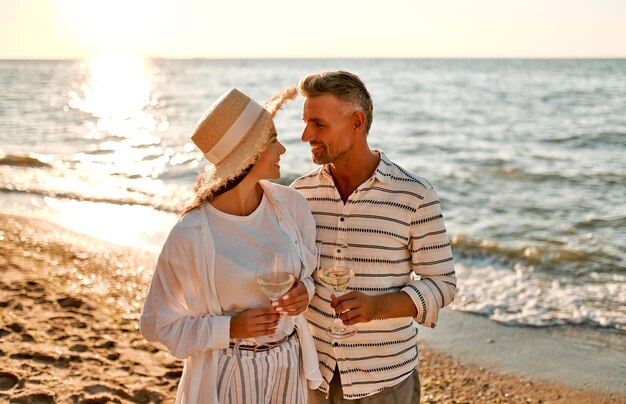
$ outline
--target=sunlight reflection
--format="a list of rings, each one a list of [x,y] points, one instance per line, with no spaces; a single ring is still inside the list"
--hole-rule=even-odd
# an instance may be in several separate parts
[[[94,170],[102,172],[112,172],[134,176],[154,177],[159,175],[167,164],[170,156],[164,155],[160,134],[165,132],[170,128],[166,116],[157,112],[164,103],[157,99],[151,84],[159,80],[157,71],[139,57],[130,55],[109,55],[95,57],[85,62],[79,67],[82,78],[74,85],[75,89],[69,93],[69,107],[92,115],[85,122],[86,131],[84,138],[101,142],[91,145],[87,153],[76,153],[73,157],[77,168],[84,168],[87,164]]]
[[[129,55],[107,55],[95,57],[89,60],[86,69],[88,73],[88,80],[80,85],[80,94],[73,91],[70,95],[70,107],[89,113],[98,118],[115,118],[120,119],[133,118],[151,103],[150,96],[151,87],[148,77],[148,73],[141,58]]]
[[[133,205],[119,205],[45,197],[45,203],[55,214],[51,216],[52,221],[74,231],[92,236],[111,243],[140,248],[152,252],[158,252],[168,230],[174,224],[177,218],[175,214],[159,211],[150,207]]]

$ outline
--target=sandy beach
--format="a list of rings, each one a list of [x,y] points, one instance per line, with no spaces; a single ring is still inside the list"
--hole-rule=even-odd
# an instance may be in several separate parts
[[[156,258],[153,254],[109,244],[74,233],[44,221],[1,215],[0,220],[0,402],[23,403],[122,403],[173,402],[177,383],[182,371],[182,362],[148,345],[138,331],[138,317],[143,296]],[[603,394],[537,379],[522,378],[460,361],[444,352],[420,343],[420,369],[423,403],[626,403],[626,397],[615,394]]]

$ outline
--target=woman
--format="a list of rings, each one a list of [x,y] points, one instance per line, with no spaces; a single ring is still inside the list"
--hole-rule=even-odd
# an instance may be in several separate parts
[[[192,139],[210,163],[199,175],[194,188],[196,198],[184,210],[163,246],[144,305],[140,320],[140,332],[154,345],[167,348],[175,357],[186,359],[177,394],[177,403],[247,403],[306,402],[306,379],[311,388],[317,388],[321,380],[314,346],[308,325],[302,315],[315,291],[311,275],[316,263],[315,242],[315,224],[304,198],[295,190],[265,180],[280,178],[279,160],[285,149],[278,140],[272,118],[285,100],[295,98],[296,90],[291,88],[269,100],[263,107],[236,89],[231,89],[213,104],[195,128]],[[299,279],[288,292],[272,304],[256,284],[255,274],[271,270],[279,258],[282,271],[292,272]]]

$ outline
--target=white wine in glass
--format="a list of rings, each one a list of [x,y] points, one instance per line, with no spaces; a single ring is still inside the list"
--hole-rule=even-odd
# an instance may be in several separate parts
[[[268,251],[266,259],[257,266],[256,275],[256,281],[259,288],[269,299],[272,303],[277,301],[283,295],[288,292],[297,280],[295,276],[292,272],[288,272],[290,268],[288,264],[288,253],[280,250],[279,246],[268,244],[267,247]],[[260,344],[265,344],[275,341],[276,332],[272,334],[256,337],[255,340]],[[276,331],[281,330],[284,324],[287,319],[282,316],[277,326]]]
[[[336,296],[340,296],[354,276],[354,270],[350,268],[352,261],[347,245],[336,246],[322,243],[319,249],[317,276],[320,281],[327,287],[334,291]],[[346,338],[355,334],[356,330],[353,326],[345,325],[337,316],[332,325],[326,329],[327,333],[332,337],[337,339]]]
[[[267,272],[261,273],[256,276],[256,281],[263,293],[273,302],[274,302],[291,288],[296,279],[292,273],[284,272],[275,272]]]
[[[295,275],[290,270],[288,258],[289,251],[283,245],[276,243],[269,243],[264,245],[265,253],[265,258],[258,265],[256,271],[256,282],[263,293],[273,302],[274,302],[291,288],[296,280]]]
[[[333,290],[338,293],[342,293],[354,275],[353,269],[342,267],[328,267],[326,268],[321,268],[318,272],[318,276],[321,282]]]

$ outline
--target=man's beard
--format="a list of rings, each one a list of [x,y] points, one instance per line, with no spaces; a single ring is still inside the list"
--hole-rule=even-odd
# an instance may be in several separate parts
[[[335,154],[331,155],[327,146],[322,144],[323,148],[316,153],[312,153],[312,160],[315,164],[319,165],[332,164],[345,155],[349,152],[352,146],[351,142],[347,142],[342,145],[344,149],[338,152],[335,149]]]
[[[312,154],[312,160],[315,164],[320,165],[330,164],[335,160],[329,156],[327,152],[324,149],[324,152],[316,154]]]

